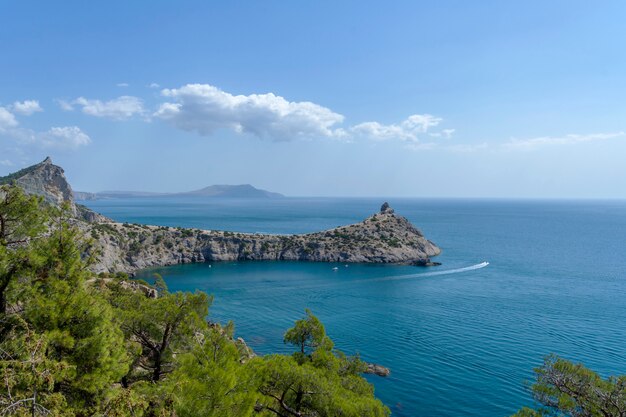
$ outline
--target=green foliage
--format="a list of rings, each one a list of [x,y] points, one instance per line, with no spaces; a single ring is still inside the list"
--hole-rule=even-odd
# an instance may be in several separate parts
[[[129,245],[128,250],[130,255],[135,256],[139,254],[143,246],[140,241],[132,241]]]
[[[42,206],[42,198],[33,196],[28,196],[18,187],[4,185],[0,187],[0,314],[6,313],[7,303],[7,294],[10,290],[9,286],[15,283],[18,277],[27,273],[33,263],[36,262],[35,255],[29,243],[38,238],[45,230],[45,223],[48,215]]]
[[[118,289],[110,298],[111,304],[115,307],[119,324],[127,339],[139,347],[135,352],[134,368],[126,378],[128,382],[143,380],[157,382],[165,375],[173,371],[174,367],[174,353],[183,349],[190,344],[195,331],[203,327],[203,319],[208,313],[208,306],[211,300],[205,293],[199,292],[193,294],[180,292],[171,294],[162,289],[157,299],[148,298],[142,293],[122,290]]]
[[[98,404],[83,400],[91,395],[100,394],[110,388],[111,382],[119,379],[128,371],[129,361],[124,348],[123,333],[113,323],[113,311],[111,307],[101,295],[88,288],[85,283],[89,275],[81,258],[81,254],[85,252],[85,246],[80,237],[78,230],[69,226],[62,212],[57,214],[57,219],[49,236],[37,249],[42,260],[36,268],[35,277],[31,283],[30,290],[22,294],[23,312],[24,319],[45,336],[48,342],[47,356],[52,359],[66,362],[72,370],[68,379],[60,384],[67,399],[82,407],[90,407]]]
[[[38,168],[39,165],[33,165],[3,177],[0,177],[0,185],[10,185],[16,180],[34,171]]]
[[[254,364],[258,369],[257,373],[264,377],[259,390],[263,397],[259,404],[262,409],[274,415],[281,416],[289,415],[298,416],[388,416],[390,412],[381,402],[374,397],[372,386],[359,375],[364,369],[363,363],[356,357],[346,357],[342,352],[333,352],[333,343],[326,335],[324,327],[310,310],[306,310],[306,318],[297,321],[294,326],[285,333],[285,342],[293,344],[300,349],[291,356],[271,355]]]
[[[332,342],[326,335],[324,325],[313,314],[308,308],[306,311],[306,318],[301,320],[296,321],[295,326],[287,331],[284,336],[284,342],[297,346],[300,350],[299,354],[304,355],[320,347],[323,347],[327,350],[332,349]]]
[[[0,373],[3,385],[0,391],[0,409],[3,415],[28,416],[40,414],[49,414],[60,415],[68,408],[64,395],[54,390],[55,385],[68,380],[73,368],[64,361],[60,361],[49,358],[46,353],[49,343],[47,335],[35,333],[27,322],[18,318],[15,326],[10,329],[1,344],[0,357]]]
[[[397,248],[401,247],[401,245],[400,241],[396,238],[392,238],[388,240],[387,239],[387,244],[391,247]]]
[[[182,237],[190,237],[194,235],[194,230],[190,229],[181,229],[180,232]]]
[[[231,322],[225,328],[205,322],[212,299],[204,293],[170,293],[161,276],[155,275],[156,298],[146,282],[129,281],[126,274],[103,273],[97,277],[88,271],[91,249],[79,229],[73,226],[68,207],[57,209],[43,205],[39,198],[26,196],[15,186],[0,187],[0,284],[2,305],[0,320],[0,415],[32,416],[37,415],[82,416],[221,416],[387,416],[389,411],[374,397],[372,388],[360,375],[364,366],[357,357],[348,357],[336,351],[321,322],[310,312],[285,333],[285,342],[299,347],[292,356],[257,357],[242,343],[233,340],[234,328]],[[98,233],[119,234],[112,225],[98,227]]]
[[[257,379],[250,366],[240,363],[240,354],[236,346],[223,334],[216,329],[208,329],[201,334],[196,336],[193,349],[188,353],[181,356],[178,362],[179,366],[170,379],[174,394],[176,411],[180,417],[189,416],[242,417],[254,415],[254,406],[259,396],[257,392]]]
[[[575,364],[554,355],[546,357],[543,365],[535,370],[536,376],[536,381],[531,388],[535,398],[541,405],[538,409],[524,408],[514,415],[520,417],[559,416],[619,417],[626,415],[626,376],[614,377],[603,379],[596,373],[586,368],[581,364]]]
[[[166,284],[161,275],[157,273],[155,273],[154,275],[153,273],[154,279],[154,286],[157,291],[159,295],[164,295],[168,293],[169,292]]]
[[[314,363],[310,362],[299,364],[295,358],[279,355],[271,355],[258,365],[258,373],[265,376],[263,385],[259,389],[264,398],[260,403],[262,407],[273,415],[330,416],[389,416],[389,410],[378,400],[374,397],[372,387],[361,376],[352,374],[342,375],[336,372],[334,366],[326,367],[319,367]]]

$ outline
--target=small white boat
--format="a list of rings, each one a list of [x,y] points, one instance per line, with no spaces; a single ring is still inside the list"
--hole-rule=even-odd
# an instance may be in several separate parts
[[[336,271],[340,268],[336,267],[333,267],[332,270],[334,271]]]

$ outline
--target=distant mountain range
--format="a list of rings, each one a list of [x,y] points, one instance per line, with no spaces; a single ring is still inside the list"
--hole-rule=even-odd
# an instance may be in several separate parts
[[[105,191],[94,193],[88,192],[74,191],[73,193],[75,200],[93,200],[104,199],[127,198],[166,197],[189,196],[220,198],[241,198],[262,199],[283,198],[285,195],[256,188],[249,184],[244,184],[240,185],[213,185],[194,191],[174,193],[164,193],[133,191]]]
[[[53,164],[49,157],[40,163],[0,178],[0,185],[7,184],[19,186],[28,194],[40,196],[53,207],[68,203],[73,225],[94,240],[93,253],[95,262],[89,266],[93,272],[131,272],[148,267],[173,265],[182,263],[251,260],[279,260],[323,262],[394,263],[422,265],[436,265],[429,258],[440,254],[440,249],[430,241],[404,217],[395,214],[387,203],[383,204],[379,212],[359,223],[319,232],[298,235],[254,234],[213,230],[183,229],[172,227],[141,225],[115,222],[74,201],[72,188],[68,182],[61,167]],[[275,198],[281,195],[257,189],[249,185],[234,186],[213,186],[192,192],[167,194],[163,193],[128,192],[76,193],[79,198],[105,198],[162,196],[193,195],[216,197],[259,198]]]

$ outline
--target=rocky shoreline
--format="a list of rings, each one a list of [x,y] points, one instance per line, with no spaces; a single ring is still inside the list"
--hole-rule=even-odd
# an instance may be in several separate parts
[[[0,179],[0,184],[14,184],[20,186],[28,193],[42,196],[45,201],[53,205],[69,204],[72,221],[92,242],[90,252],[84,255],[95,255],[96,262],[89,266],[93,272],[107,275],[120,272],[131,273],[137,270],[149,267],[174,265],[183,263],[252,260],[290,260],[319,262],[364,263],[401,263],[427,266],[439,264],[429,258],[440,254],[440,249],[428,239],[404,217],[397,215],[388,203],[384,203],[379,212],[358,223],[315,233],[285,236],[281,235],[257,234],[119,223],[76,203],[73,199],[73,193],[62,168],[53,164],[49,157],[42,162]],[[158,296],[155,289],[132,280],[122,280],[120,286],[144,293],[147,297],[154,298]],[[365,373],[387,377],[391,370],[381,365],[365,362]],[[254,352],[239,337],[235,342],[246,358],[254,357]]]
[[[257,234],[117,223],[83,206],[75,204],[71,187],[67,181],[62,168],[53,164],[49,157],[43,162],[0,179],[0,183],[10,182],[21,186],[28,193],[41,195],[52,204],[69,203],[77,225],[92,239],[97,261],[90,267],[95,273],[132,272],[143,268],[197,262],[257,260],[290,260],[320,262],[363,263],[400,263],[418,265],[436,265],[430,258],[440,253],[440,249],[428,239],[404,217],[397,215],[387,203],[383,204],[379,212],[358,223],[315,233],[285,236],[281,235]]]
[[[363,263],[403,263],[419,265],[432,265],[430,257],[440,254],[439,248],[427,239],[404,218],[387,209],[370,217],[359,223],[316,233],[286,236],[227,232],[104,222],[85,223],[86,230],[94,239],[99,252],[99,260],[93,267],[95,272],[132,271],[149,267],[172,265],[182,263],[254,260],[290,260],[320,262]]]

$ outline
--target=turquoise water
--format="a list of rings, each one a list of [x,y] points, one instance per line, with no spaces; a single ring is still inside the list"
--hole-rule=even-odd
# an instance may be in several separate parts
[[[407,217],[443,249],[440,267],[427,268],[381,265],[345,265],[287,262],[254,262],[183,265],[140,272],[139,277],[149,277],[154,271],[162,274],[172,290],[204,290],[216,296],[210,314],[212,320],[235,320],[238,335],[244,337],[255,350],[262,353],[290,351],[282,342],[282,333],[309,308],[322,319],[338,348],[350,353],[359,352],[364,359],[392,368],[390,378],[369,376],[378,396],[392,409],[394,416],[504,416],[532,402],[524,383],[532,378],[532,368],[540,364],[544,355],[552,352],[583,363],[605,375],[626,372],[626,201],[499,201],[477,200],[398,200],[389,200],[398,213]],[[382,202],[377,199],[293,199],[262,201],[182,199],[152,199],[148,200],[115,200],[87,202],[89,206],[120,221],[272,233],[308,232],[357,221],[376,211]],[[463,268],[489,261],[488,267],[469,270]]]

